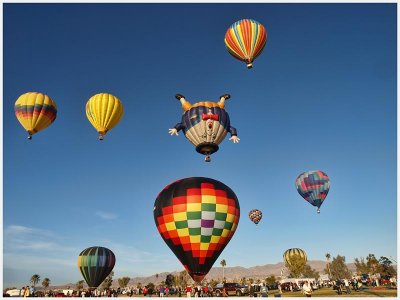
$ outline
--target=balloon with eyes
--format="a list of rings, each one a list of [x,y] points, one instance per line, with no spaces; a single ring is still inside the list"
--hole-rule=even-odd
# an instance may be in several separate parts
[[[220,97],[220,101],[216,102],[204,101],[193,104],[190,104],[183,95],[177,94],[175,97],[180,101],[184,110],[181,122],[176,124],[174,128],[169,129],[169,133],[172,135],[178,135],[179,130],[183,130],[186,137],[196,148],[197,152],[205,155],[205,161],[210,163],[211,159],[210,155],[218,151],[219,145],[223,140],[229,131],[231,135],[230,140],[237,144],[240,139],[238,138],[236,129],[230,125],[230,121],[228,113],[225,110],[225,100],[229,99],[231,95],[227,94]]]

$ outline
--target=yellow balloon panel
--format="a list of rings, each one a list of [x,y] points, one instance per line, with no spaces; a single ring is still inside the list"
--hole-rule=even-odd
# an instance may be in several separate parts
[[[86,105],[86,115],[90,122],[97,131],[102,135],[106,134],[109,130],[115,127],[119,122],[123,116],[124,110],[122,103],[118,98],[110,94],[105,93],[101,93],[93,96],[89,99]],[[102,136],[99,137],[102,138]]]

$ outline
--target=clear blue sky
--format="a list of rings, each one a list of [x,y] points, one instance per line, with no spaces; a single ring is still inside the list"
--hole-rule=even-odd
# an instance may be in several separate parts
[[[4,285],[25,285],[34,273],[51,279],[53,284],[75,282],[82,279],[75,262],[80,251],[89,246],[100,245],[112,249],[116,255],[115,277],[145,275],[184,269],[159,235],[153,220],[153,207],[156,196],[170,182],[183,177],[200,176],[214,178],[230,186],[238,196],[242,215],[235,235],[218,260],[225,259],[228,265],[249,267],[282,261],[282,254],[287,248],[300,247],[306,251],[310,260],[323,260],[328,251],[332,256],[345,255],[347,263],[372,253],[397,259],[396,141],[396,54],[396,4],[131,4],[4,4],[4,12],[3,185]],[[192,103],[205,99],[217,101],[221,94],[231,93],[226,108],[241,141],[235,145],[226,138],[208,165],[183,135],[171,137],[167,131],[181,119],[182,108],[174,96],[181,92]],[[228,54],[223,41],[226,29],[234,22],[243,18],[252,18],[262,23],[267,29],[268,37],[265,49],[251,70]],[[58,115],[52,126],[37,134],[30,142],[14,115],[14,104],[19,95],[30,90],[49,94],[58,104]],[[102,92],[112,93],[121,99],[126,110],[123,119],[100,143],[85,114],[85,105],[90,96]],[[303,200],[294,188],[294,181],[301,172],[316,169],[326,172],[331,180],[331,190],[318,215],[315,208]],[[253,207],[263,210],[263,218],[257,228],[246,216]]]

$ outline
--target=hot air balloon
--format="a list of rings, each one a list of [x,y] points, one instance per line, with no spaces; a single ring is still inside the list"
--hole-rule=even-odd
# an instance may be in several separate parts
[[[307,261],[307,256],[304,250],[303,250],[299,248],[292,248],[287,250],[286,250],[283,255],[283,258],[286,265],[292,266],[295,258],[300,258],[304,264],[305,265]]]
[[[225,44],[229,53],[233,56],[239,60],[244,61],[249,69],[253,67],[253,62],[256,57],[260,55],[266,43],[267,37],[266,30],[264,26],[258,22],[254,20],[250,19],[243,19],[236,22],[230,26],[225,35]]]
[[[328,176],[323,172],[318,170],[316,171],[308,171],[301,174],[296,178],[295,185],[300,195],[308,202],[314,206],[318,207],[317,212],[320,213],[320,207],[325,199],[329,191],[330,185],[330,181]]]
[[[154,218],[158,231],[166,243],[182,264],[191,277],[197,282],[202,281],[233,236],[237,228],[240,216],[240,209],[238,200],[235,194],[228,186],[214,179],[199,177],[192,177],[176,181],[165,187],[158,195],[154,205]]]
[[[82,251],[79,255],[77,264],[80,271],[86,282],[90,288],[97,288],[111,272],[114,266],[116,261],[114,253],[110,250],[104,247],[93,246],[95,247],[90,247]]]
[[[196,103],[192,105],[186,100],[184,96],[177,94],[176,97],[181,103],[184,110],[181,122],[176,124],[174,128],[169,129],[169,133],[172,135],[178,135],[179,130],[183,130],[186,137],[196,148],[197,152],[205,155],[205,161],[207,162],[211,161],[210,155],[218,151],[219,145],[223,140],[229,131],[231,135],[230,140],[237,144],[240,140],[237,136],[237,132],[235,128],[230,125],[230,121],[228,113],[225,110],[225,100],[229,99],[230,95],[226,94],[220,97],[220,102],[215,102],[205,101]]]
[[[98,140],[103,140],[104,136],[107,132],[113,128],[118,124],[122,117],[124,112],[124,108],[120,100],[116,97],[110,94],[105,93],[101,93],[93,96],[89,99],[86,105],[86,115],[90,122],[98,132],[100,135]]]
[[[261,211],[257,209],[254,209],[249,212],[249,219],[257,225],[261,220],[262,218],[262,213]]]
[[[41,93],[33,92],[29,92],[22,95],[16,100],[15,105],[15,114],[18,120],[28,133],[28,139],[32,139],[32,135],[44,129],[50,125],[56,118],[57,114],[57,106],[55,102],[47,95]]]

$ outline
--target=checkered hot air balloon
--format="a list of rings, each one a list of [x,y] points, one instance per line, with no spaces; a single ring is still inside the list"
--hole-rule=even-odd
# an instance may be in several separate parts
[[[266,43],[267,37],[266,29],[263,25],[256,21],[251,19],[243,19],[236,22],[230,26],[225,35],[225,44],[228,51],[232,56],[239,60],[244,61],[249,69],[253,67],[253,62],[256,57],[260,55]]]
[[[164,188],[159,194],[154,205],[154,218],[158,231],[166,243],[180,261],[193,280],[201,282],[231,239],[237,228],[240,216],[240,209],[238,200],[235,194],[228,186],[214,179],[199,177],[192,177],[176,181]]]
[[[57,106],[55,102],[47,95],[41,93],[33,92],[29,92],[22,95],[16,100],[14,110],[15,108],[15,114],[18,120],[24,128],[28,133],[28,139],[32,139],[32,135],[44,129],[53,123],[56,118],[57,114]]]
[[[257,209],[254,209],[249,212],[249,219],[257,225],[261,220],[262,218],[262,213],[261,211]]]
[[[186,138],[195,146],[198,153],[205,155],[205,161],[207,162],[211,161],[210,155],[218,151],[219,147],[218,145],[223,141],[228,132],[231,134],[231,139],[234,143],[238,143],[240,139],[238,138],[236,129],[230,125],[230,119],[228,114],[225,109],[225,100],[229,99],[231,95],[227,94],[220,97],[220,101],[216,102],[204,101],[193,104],[193,105],[188,102],[183,95],[177,94],[176,97],[181,103],[184,110],[181,122],[177,124],[173,128],[169,129],[169,133],[177,135],[180,130],[183,130]]]
[[[79,254],[77,263],[80,271],[86,282],[90,288],[97,288],[111,272],[114,266],[116,261],[114,253],[109,249],[103,247],[93,246],[95,247],[90,247],[84,250]]]
[[[330,181],[328,176],[323,172],[318,170],[316,171],[308,171],[303,173],[298,176],[295,182],[296,189],[303,198],[312,205],[318,207],[317,212],[320,213],[320,207],[324,201],[329,191],[330,187]]]
[[[293,248],[286,250],[283,255],[283,258],[286,265],[292,266],[295,261],[296,260],[300,259],[304,265],[306,264],[307,260],[307,256],[304,250],[303,250],[299,248]]]

